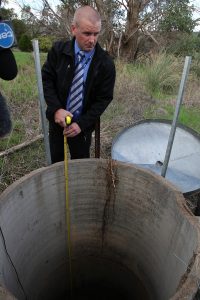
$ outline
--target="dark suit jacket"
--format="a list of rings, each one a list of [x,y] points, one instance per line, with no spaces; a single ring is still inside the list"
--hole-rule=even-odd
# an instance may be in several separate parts
[[[104,111],[113,98],[113,94],[115,79],[115,67],[113,62],[108,53],[102,49],[97,42],[95,53],[89,68],[85,88],[85,95],[83,103],[83,111],[77,122],[82,131],[90,131],[94,129],[95,122]],[[55,43],[48,54],[47,59],[42,68],[42,74],[44,93],[45,100],[47,104],[46,116],[50,123],[54,123],[54,113],[61,108],[66,109],[66,102],[73,78],[75,66],[74,47],[74,39],[71,41],[64,42],[60,41]]]

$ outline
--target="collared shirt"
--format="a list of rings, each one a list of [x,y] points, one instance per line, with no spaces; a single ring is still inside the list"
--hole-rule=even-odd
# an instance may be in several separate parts
[[[86,81],[88,70],[91,63],[91,61],[95,51],[95,48],[90,51],[88,52],[83,51],[85,56],[82,62],[83,62],[83,66],[86,62],[86,65],[84,67],[84,82]],[[75,65],[78,63],[78,55],[77,55],[80,50],[81,50],[78,45],[75,39]]]
[[[87,77],[88,72],[92,59],[93,56],[95,51],[95,48],[88,52],[84,51],[83,51],[85,56],[83,60],[82,60],[84,67],[84,81],[83,96],[85,91],[85,84]],[[74,49],[75,53],[75,66],[77,65],[78,61],[78,52],[81,50],[78,45],[75,39]],[[73,119],[76,120],[81,113],[82,109],[77,112],[74,113]],[[70,93],[67,98],[67,102],[66,109],[69,110]]]

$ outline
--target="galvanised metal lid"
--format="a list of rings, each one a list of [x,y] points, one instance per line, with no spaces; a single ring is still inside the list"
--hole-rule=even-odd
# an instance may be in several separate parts
[[[154,120],[148,119],[136,123],[122,130],[113,140],[111,154],[113,159],[125,162],[136,164],[145,169],[149,169],[160,175],[167,147],[171,126],[171,121],[155,119]],[[174,141],[165,178],[171,182],[183,193],[190,193],[200,190],[200,135],[193,130],[178,123],[176,130]]]

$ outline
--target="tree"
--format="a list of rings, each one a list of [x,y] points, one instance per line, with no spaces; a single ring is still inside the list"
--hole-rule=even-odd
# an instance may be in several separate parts
[[[51,48],[53,41],[56,39],[51,36],[39,36],[38,39],[40,51],[45,52],[49,52],[47,51]]]
[[[40,20],[32,11],[31,7],[28,5],[24,5],[22,9],[21,10],[21,19],[24,23],[26,26],[26,34],[32,38],[35,38],[40,32],[41,24]]]
[[[142,20],[140,19],[140,15],[143,11],[148,5],[150,1],[148,0],[144,1],[132,0],[128,0],[125,6],[126,12],[127,17],[126,18],[125,28],[122,37],[122,47],[123,57],[127,58],[127,60],[131,60],[131,61],[135,59],[138,47],[139,35],[139,31],[143,24]]]
[[[166,6],[161,20],[159,26],[160,29],[167,32],[176,31],[191,33],[196,25],[196,21],[192,19],[193,6],[189,6],[190,2],[189,0],[171,0]]]
[[[102,19],[102,33],[100,37],[101,42],[106,49],[113,54],[116,55],[116,49],[121,47],[121,53],[127,60],[133,60],[137,51],[139,31],[143,25],[143,23],[140,19],[140,14],[151,1],[149,0],[92,0],[81,0],[77,1],[73,0],[60,0],[60,4],[56,10],[51,7],[48,0],[42,0],[43,6],[41,12],[39,21],[40,23],[40,31],[42,28],[42,34],[52,34],[58,38],[68,38],[70,35],[70,28],[75,9],[82,5],[89,5],[95,8],[97,8],[101,15]],[[29,16],[31,21],[31,16],[35,15],[32,12],[30,7],[29,12],[25,6],[24,9]]]
[[[17,41],[19,41],[21,36],[26,33],[27,30],[26,25],[22,20],[18,19],[13,19],[12,22],[15,34]]]
[[[60,5],[53,9],[48,0],[40,0],[42,4],[41,12],[36,16],[31,7],[24,7],[24,13],[26,13],[26,18],[23,19],[30,29],[33,35],[39,34],[44,35],[52,35],[57,37],[57,39],[64,38],[69,38],[71,34],[70,29],[72,19],[76,8],[82,5],[89,5],[95,8],[100,12],[102,19],[102,33],[100,37],[101,44],[113,55],[121,56],[130,62],[136,59],[139,46],[142,36],[147,36],[157,44],[157,40],[153,37],[152,32],[161,28],[167,30],[191,30],[195,27],[191,17],[191,6],[189,6],[189,0],[77,0],[60,0]],[[166,24],[170,24],[169,28]]]
[[[13,9],[7,9],[3,7],[1,7],[1,16],[3,20],[11,20],[18,17],[17,16],[16,14],[15,14]]]
[[[18,43],[18,46],[21,51],[27,52],[32,51],[32,45],[31,40],[29,36],[25,34],[23,34],[20,39]]]

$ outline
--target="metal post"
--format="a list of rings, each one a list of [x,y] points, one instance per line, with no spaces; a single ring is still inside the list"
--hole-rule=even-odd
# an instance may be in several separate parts
[[[32,41],[34,52],[34,56],[35,66],[37,81],[38,91],[39,97],[40,111],[42,126],[43,133],[44,137],[45,147],[45,152],[47,164],[49,165],[51,164],[51,160],[49,142],[48,135],[47,122],[45,113],[46,107],[44,97],[42,81],[41,70],[40,57],[39,53],[39,49],[38,40],[34,40]]]
[[[167,148],[163,165],[161,172],[161,176],[165,177],[168,165],[171,152],[175,135],[177,123],[178,118],[181,104],[182,102],[185,85],[188,75],[191,62],[191,58],[190,56],[186,56],[185,61],[182,77],[179,89],[178,97],[177,98],[176,107],[174,115],[171,129],[169,137],[168,142]]]

